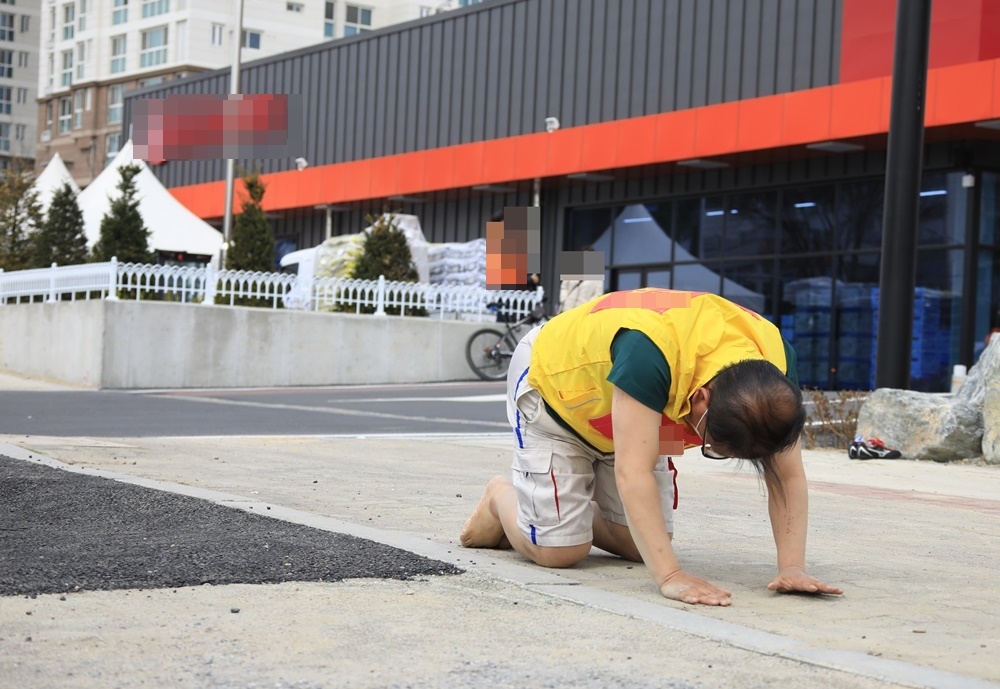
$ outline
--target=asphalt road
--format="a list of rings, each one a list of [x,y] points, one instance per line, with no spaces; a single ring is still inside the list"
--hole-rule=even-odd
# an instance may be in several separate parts
[[[509,429],[504,408],[504,382],[349,387],[142,391],[0,391],[0,434],[23,435],[110,437],[137,437],[333,435],[456,433],[503,433]]]
[[[408,579],[418,576],[460,573],[458,568],[375,542],[299,525],[177,494],[69,472],[0,456],[0,592],[0,596],[103,590],[164,588],[209,584],[278,583],[289,581],[339,581],[351,578],[385,578]]]

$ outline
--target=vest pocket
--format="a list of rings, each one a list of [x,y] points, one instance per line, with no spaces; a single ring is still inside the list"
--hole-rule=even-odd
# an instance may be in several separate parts
[[[557,484],[552,469],[552,451],[547,449],[516,450],[512,469],[516,474],[514,483],[518,496],[519,521],[523,524],[541,526],[553,526],[560,522]]]
[[[570,390],[564,391],[560,390],[558,394],[561,400],[567,409],[573,409],[592,402],[598,402],[601,398],[601,392],[596,388],[591,388],[586,390]]]

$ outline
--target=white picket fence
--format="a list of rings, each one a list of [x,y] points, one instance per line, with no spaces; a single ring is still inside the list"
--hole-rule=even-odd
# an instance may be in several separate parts
[[[302,281],[294,274],[217,270],[209,266],[199,267],[120,263],[113,257],[110,262],[6,272],[0,271],[0,304],[101,298],[164,299],[189,303],[215,304],[221,302],[233,305],[241,298],[264,300],[271,306],[320,312],[350,306],[359,314],[363,307],[375,308],[375,315],[386,315],[386,308],[398,308],[403,316],[421,307],[434,317],[494,320],[497,303],[502,312],[514,319],[523,318],[541,303],[545,292],[540,288],[536,291],[490,290],[472,286],[455,286],[389,281],[381,277],[377,280],[359,280],[340,278],[317,278]]]

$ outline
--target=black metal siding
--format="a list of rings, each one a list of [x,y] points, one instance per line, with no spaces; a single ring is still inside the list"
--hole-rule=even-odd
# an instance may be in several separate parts
[[[301,93],[305,102],[306,159],[315,166],[542,131],[545,116],[558,116],[563,128],[834,84],[838,77],[841,0],[489,0],[483,4],[246,64],[242,74],[244,93]],[[132,101],[139,97],[162,97],[171,93],[227,93],[229,72],[224,69],[130,94],[126,98],[124,131],[128,131]],[[223,179],[224,162],[171,162],[156,168],[156,174],[169,187]],[[265,173],[292,168],[291,159],[259,161]],[[238,161],[249,169],[254,161]]]

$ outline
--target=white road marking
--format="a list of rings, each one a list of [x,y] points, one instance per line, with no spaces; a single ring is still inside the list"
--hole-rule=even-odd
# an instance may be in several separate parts
[[[341,403],[347,401],[351,403],[386,402],[432,402],[436,401],[453,402],[502,402],[506,400],[506,393],[501,394],[448,397],[410,397],[388,398],[353,398],[349,400],[336,399],[328,400],[326,402],[335,403]]]
[[[241,400],[232,400],[208,397],[198,397],[179,395],[165,395],[173,399],[213,404],[269,409],[279,409],[339,415],[386,418],[431,423],[480,426],[509,429],[509,424],[499,422],[416,416],[333,407],[324,407],[256,402]]]

